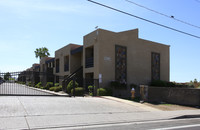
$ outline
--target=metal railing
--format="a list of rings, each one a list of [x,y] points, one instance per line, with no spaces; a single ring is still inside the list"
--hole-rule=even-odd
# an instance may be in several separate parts
[[[92,57],[88,58],[86,58],[85,64],[85,68],[95,67],[94,66],[94,58]]]
[[[0,96],[36,96],[52,96],[55,94],[50,93],[47,91],[45,91],[40,88],[36,88],[35,85],[36,84],[40,81],[40,77],[42,76],[49,75],[49,74],[43,72],[43,73],[32,71],[25,71],[21,72],[14,72],[0,73]]]

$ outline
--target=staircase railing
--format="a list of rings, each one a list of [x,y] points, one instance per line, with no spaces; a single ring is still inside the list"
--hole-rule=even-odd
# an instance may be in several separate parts
[[[76,79],[78,81],[79,85],[82,85],[83,83],[83,66],[82,66],[75,71],[65,78],[63,79],[62,84],[62,89],[65,93],[66,91],[66,89],[68,84],[71,80]]]

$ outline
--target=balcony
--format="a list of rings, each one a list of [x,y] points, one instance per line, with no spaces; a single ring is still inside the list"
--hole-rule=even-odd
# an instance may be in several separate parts
[[[88,58],[86,58],[85,64],[85,68],[89,68],[94,67],[94,58],[92,57]]]
[[[64,69],[65,73],[67,71],[69,71],[69,65],[67,64],[64,65]]]

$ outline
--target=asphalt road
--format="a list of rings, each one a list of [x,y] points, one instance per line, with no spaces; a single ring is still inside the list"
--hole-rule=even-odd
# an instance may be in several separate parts
[[[114,124],[98,125],[81,127],[77,127],[65,128],[66,129],[80,129],[85,130],[83,129],[92,130],[200,130],[200,118],[195,118],[197,119],[192,118],[190,119],[180,119],[164,120],[152,121],[138,122],[120,123]],[[61,128],[59,129],[61,130]],[[63,127],[62,129],[64,129]]]
[[[52,94],[38,90],[34,89],[35,88],[28,87],[28,86],[15,83],[2,83],[0,86],[0,95],[52,95]]]
[[[128,129],[137,129],[141,130],[150,129],[162,129],[160,128],[169,129],[199,129],[199,125],[200,119],[192,119],[182,120],[178,119],[168,120],[173,118],[180,117],[186,114],[189,115],[200,115],[200,110],[169,111],[163,111],[152,109],[145,105],[133,102],[128,104],[127,100],[122,101],[118,100],[114,100],[113,98],[101,97],[64,97],[56,96],[58,97],[50,96],[0,96],[0,129],[15,129],[19,130],[23,129],[35,129],[40,130],[49,129],[53,130],[78,129],[94,129],[98,130],[105,129],[115,129],[119,130]]]

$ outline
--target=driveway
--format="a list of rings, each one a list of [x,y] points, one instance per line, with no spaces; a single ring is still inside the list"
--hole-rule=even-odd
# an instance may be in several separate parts
[[[2,96],[0,99],[0,129],[59,129],[63,128],[87,126],[106,124],[116,124],[126,122],[144,121],[155,120],[159,120],[165,118],[170,118],[183,114],[179,112],[173,113],[163,112],[159,110],[155,109],[151,109],[150,107],[137,103],[132,102],[124,100],[112,100],[115,98],[87,97],[78,97],[74,98],[64,97],[53,97],[27,96],[29,97],[21,96]],[[197,111],[191,111],[187,113],[197,113]]]
[[[28,86],[15,83],[3,83],[1,84],[0,85],[0,95],[54,95],[49,93],[39,90],[40,89],[37,89],[33,88]]]

